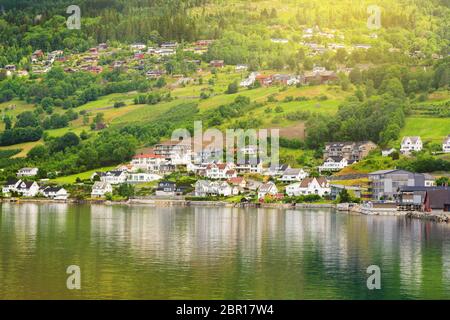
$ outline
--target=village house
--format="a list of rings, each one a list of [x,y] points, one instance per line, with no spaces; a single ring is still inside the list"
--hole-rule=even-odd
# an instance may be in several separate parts
[[[257,192],[257,191],[262,184],[264,183],[256,180],[254,180],[248,179],[246,185],[246,190],[253,192]]]
[[[96,172],[91,176],[91,180],[94,180],[97,175],[100,179],[100,181],[108,183],[113,185],[125,183],[127,181],[128,173],[124,171],[116,170],[112,171],[104,172]]]
[[[369,173],[369,190],[372,194],[372,198],[377,200],[384,199],[394,199],[400,187],[418,187],[433,186],[435,183],[434,179],[431,175],[411,172],[404,170],[392,169],[390,170],[381,170]]]
[[[38,194],[39,190],[39,185],[34,181],[21,181],[17,186],[15,191],[19,193],[21,195],[25,197],[34,197]]]
[[[241,191],[245,189],[247,185],[247,183],[244,177],[232,177],[234,178],[229,178],[227,181],[230,185],[234,187],[238,187],[239,191]]]
[[[237,176],[237,172],[234,169],[234,165],[230,163],[212,163],[207,166],[205,170],[205,176],[210,179],[227,179],[232,178]]]
[[[235,71],[239,72],[240,71],[246,71],[248,69],[248,65],[243,64],[239,64],[235,66]]]
[[[160,181],[157,188],[156,189],[156,196],[175,196],[182,195],[185,189],[182,187],[178,187],[175,182],[167,181]]]
[[[37,175],[39,170],[38,168],[22,168],[18,170],[17,175],[19,177],[33,177]]]
[[[129,174],[127,179],[127,183],[143,183],[155,181],[163,179],[162,178],[162,176],[152,173],[133,173]]]
[[[339,171],[351,164],[355,163],[357,161],[353,160],[348,160],[345,158],[337,156],[331,156],[326,159],[322,165],[318,167],[319,172],[328,171],[334,172]]]
[[[257,156],[258,154],[258,146],[256,145],[248,145],[243,147],[242,147],[237,150],[238,154],[245,156]]]
[[[91,195],[92,198],[99,198],[103,197],[107,194],[112,194],[113,190],[112,185],[109,183],[100,181],[96,181],[93,186],[92,188]]]
[[[291,168],[293,169],[289,169],[285,170],[282,176],[279,180],[286,183],[287,182],[300,181],[306,178],[309,174],[302,169],[301,169]]]
[[[40,188],[39,192],[44,196],[51,199],[58,200],[67,200],[69,195],[67,191],[67,190],[62,187],[54,186],[46,186],[48,187],[44,187]]]
[[[264,173],[264,175],[269,176],[282,176],[286,170],[291,169],[290,165],[286,164],[277,165],[271,165]]]
[[[387,157],[396,152],[397,150],[395,148],[391,148],[389,149],[383,149],[382,151],[382,155],[383,157]]]
[[[164,70],[150,70],[146,72],[146,77],[149,79],[157,79],[161,77],[166,74],[166,71]]]
[[[144,50],[148,47],[144,44],[142,43],[135,43],[131,45],[130,44],[130,49],[133,50]]]
[[[135,171],[142,170],[146,172],[159,172],[164,171],[160,169],[165,165],[169,165],[169,161],[163,156],[152,153],[142,154],[136,155],[132,158],[131,162],[132,170]]]
[[[238,188],[230,186],[227,182],[200,180],[198,180],[195,185],[195,196],[199,197],[214,196],[225,196],[225,197],[238,194],[239,192]]]
[[[202,147],[201,150],[193,150],[195,151],[192,156],[192,162],[199,165],[200,164],[206,165],[214,162],[218,162],[223,161],[224,152],[222,148],[214,146],[213,146]]]
[[[198,46],[202,47],[206,47],[210,45],[215,41],[213,40],[199,40],[195,42],[195,45]]]
[[[6,65],[5,64],[4,69],[8,71],[15,72],[16,70],[16,66],[14,65]]]
[[[444,139],[442,147],[443,148],[443,152],[446,153],[450,153],[450,134]]]
[[[413,151],[418,152],[422,150],[423,148],[423,144],[421,138],[418,136],[405,136],[407,137],[403,137],[401,144],[400,152],[403,154],[408,155]]]
[[[211,61],[210,61],[209,65],[211,66],[209,67],[219,68],[223,68],[225,64],[224,65],[224,60],[213,60]]]
[[[337,80],[338,79],[337,74],[333,71],[326,70],[324,67],[316,67],[318,66],[314,67],[312,71],[305,71],[301,78],[301,83],[305,85],[314,84],[326,84],[331,83]]]
[[[165,42],[160,45],[161,48],[167,48],[176,49],[178,47],[178,43],[176,42]]]
[[[160,48],[156,49],[146,51],[149,53],[149,54],[158,56],[163,57],[171,56],[176,54],[176,50],[169,48]]]
[[[288,39],[280,38],[272,38],[271,40],[273,43],[286,44],[290,41]]]
[[[190,143],[181,141],[175,142],[177,141],[166,141],[155,146],[154,149],[155,154],[162,156],[167,159],[170,159],[170,163],[173,165],[186,165],[191,162],[192,152],[192,147]]]
[[[272,77],[271,75],[266,75],[258,74],[256,77],[256,81],[258,81],[261,86],[270,86],[272,83],[273,82]]]
[[[377,145],[370,141],[364,141],[360,142],[332,142],[326,143],[323,158],[325,161],[332,157],[338,157],[348,159],[346,160],[360,161],[366,157],[369,153],[371,151],[377,148]]]
[[[300,77],[293,75],[276,74],[272,76],[272,79],[273,83],[280,85],[287,86],[292,86],[301,83],[301,81]]]
[[[326,196],[331,194],[331,189],[329,183],[325,177],[314,177],[312,178],[306,178],[301,181],[287,186],[286,189],[286,194],[289,196],[314,195],[318,195],[322,197]]]
[[[34,63],[43,58],[44,56],[44,52],[41,50],[37,50],[33,52],[32,57],[32,62]]]
[[[372,47],[371,45],[363,44],[356,44],[352,46],[354,47],[352,48],[356,49],[367,50],[371,48]]]
[[[268,182],[260,185],[258,189],[258,199],[263,199],[267,196],[274,196],[278,194],[278,190],[276,186],[273,182]]]
[[[252,86],[255,82],[259,73],[257,72],[252,72],[248,77],[240,82],[240,86],[243,87],[248,87]]]
[[[2,188],[2,193],[5,195],[11,194],[11,192],[17,192],[18,185],[19,186],[22,182],[22,180],[18,179],[14,179],[12,180],[8,180],[4,186]]]
[[[439,211],[450,212],[450,187],[410,187],[406,186],[400,188],[396,198],[397,205],[399,210],[410,210],[428,212]]]
[[[238,163],[235,168],[235,170],[239,173],[254,173],[261,174],[263,170],[263,165],[261,160],[257,159],[247,159],[241,163]]]

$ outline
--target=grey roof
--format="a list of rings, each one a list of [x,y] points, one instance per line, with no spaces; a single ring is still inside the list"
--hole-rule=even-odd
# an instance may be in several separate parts
[[[298,175],[301,171],[301,169],[291,168],[292,169],[288,169],[284,171],[283,175]]]
[[[270,189],[274,186],[276,186],[273,183],[269,182],[267,183],[261,184],[259,187],[259,191],[262,192],[266,192],[270,191]]]
[[[22,181],[18,187],[23,189],[24,188],[28,189],[36,182],[32,181]],[[25,185],[25,187],[22,186]]]

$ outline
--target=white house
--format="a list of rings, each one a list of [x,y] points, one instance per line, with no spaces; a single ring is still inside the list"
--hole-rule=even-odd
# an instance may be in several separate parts
[[[443,152],[446,153],[450,153],[450,134],[444,139],[443,144]]]
[[[69,195],[65,189],[61,187],[57,187],[49,186],[48,187],[44,187],[40,189],[40,191],[45,197],[50,198],[56,200],[67,200],[67,199]]]
[[[289,169],[285,170],[281,178],[280,177],[280,181],[285,182],[301,181],[302,180],[307,177],[308,177],[309,174],[302,169],[298,169],[292,168],[294,169]]]
[[[132,183],[142,183],[160,180],[162,179],[162,176],[156,174],[150,173],[132,173],[128,175],[127,182]]]
[[[13,191],[17,192],[17,188],[22,182],[22,180],[19,180],[16,179],[12,180],[8,180],[4,186],[2,188],[2,193],[6,195],[6,194],[10,194]]]
[[[238,188],[230,186],[227,182],[211,181],[202,180],[198,180],[195,185],[195,195],[199,197],[212,196],[230,196],[234,194],[238,194],[239,192]]]
[[[37,195],[39,191],[39,186],[36,182],[32,181],[21,181],[18,185],[15,191],[25,197],[33,197]]]
[[[341,157],[330,156],[332,157],[328,157],[322,165],[323,166],[319,166],[319,172],[326,171],[339,171],[344,168],[348,166],[349,164],[354,163],[354,161],[350,161],[345,158]]]
[[[238,149],[238,152],[242,155],[257,156],[258,154],[258,146],[256,145],[249,145]]]
[[[133,171],[142,170],[149,172],[159,172],[161,168],[161,166],[166,165],[169,163],[164,156],[153,154],[140,154],[135,156],[134,156],[130,163]]]
[[[243,87],[248,87],[252,86],[255,83],[257,76],[260,74],[256,72],[252,72],[247,78],[240,82],[240,86]]]
[[[312,178],[306,178],[302,181],[297,183],[292,184],[286,187],[286,194],[289,196],[295,196],[315,194],[320,196],[329,195],[331,192],[331,188],[329,182],[323,177],[316,178],[314,177]]]
[[[242,64],[238,64],[237,66],[236,64],[235,70],[238,71],[246,71],[248,69],[248,65]]]
[[[246,159],[248,160],[243,161],[243,163],[238,163],[235,168],[236,169],[238,173],[256,173],[261,174],[263,170],[263,166],[262,161],[258,160],[250,159]]]
[[[268,182],[260,185],[258,189],[258,199],[263,199],[268,195],[276,195],[278,192],[278,190],[276,186],[273,182]]]
[[[273,165],[268,168],[263,174],[267,176],[282,176],[285,171],[292,168],[287,164],[281,164],[279,165]]]
[[[91,195],[92,198],[98,198],[103,197],[108,193],[112,193],[113,191],[112,185],[109,183],[100,181],[96,181],[98,182],[95,182],[92,188]]]
[[[145,50],[147,46],[145,44],[141,43],[135,43],[131,45],[130,44],[130,49],[133,50]]]
[[[212,163],[207,166],[205,172],[206,177],[210,179],[227,179],[238,176],[237,175],[237,173],[234,169],[234,165],[230,163]]]
[[[286,44],[290,41],[288,39],[280,38],[273,38],[270,40],[274,43]]]
[[[19,177],[32,177],[37,175],[39,170],[38,168],[22,168],[18,170],[17,175]]]
[[[127,180],[128,174],[126,171],[114,170],[115,171],[101,172],[97,172],[92,175],[91,179],[94,180],[95,176],[99,176],[100,177],[100,181],[112,184],[121,184],[126,182]]]
[[[402,139],[400,152],[403,154],[409,154],[413,151],[417,152],[422,150],[423,148],[423,144],[421,138],[418,136],[407,136]]]
[[[397,151],[395,148],[389,148],[391,149],[386,149],[382,150],[382,155],[383,157],[387,157],[391,155],[392,154]]]

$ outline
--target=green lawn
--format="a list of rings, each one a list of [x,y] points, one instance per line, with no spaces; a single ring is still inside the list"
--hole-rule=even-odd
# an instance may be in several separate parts
[[[406,119],[405,127],[401,130],[400,139],[404,136],[420,136],[424,142],[431,142],[442,143],[444,137],[450,134],[450,118],[441,118],[419,117],[410,117]]]
[[[94,172],[101,171],[106,171],[115,169],[118,166],[112,166],[108,167],[104,167],[93,170],[87,171],[85,172],[72,175],[63,177],[59,177],[55,179],[50,180],[51,183],[64,184],[70,184],[75,183],[77,178],[78,178],[82,179],[80,180],[89,179]]]

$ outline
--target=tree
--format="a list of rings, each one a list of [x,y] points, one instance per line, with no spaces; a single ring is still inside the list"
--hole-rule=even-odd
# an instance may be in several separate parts
[[[130,184],[122,184],[118,187],[117,191],[118,195],[127,199],[131,198],[134,196],[135,192],[134,187]]]
[[[8,130],[12,128],[12,120],[10,116],[9,115],[5,115],[3,118],[3,121],[5,126],[5,130]]]
[[[228,85],[228,90],[227,88],[226,94],[234,94],[238,92],[238,84],[235,80],[235,82],[233,82]]]
[[[28,152],[27,157],[33,160],[45,159],[46,158],[49,156],[49,151],[47,147],[43,145],[39,145],[34,147]]]
[[[339,203],[348,203],[352,201],[352,198],[348,191],[345,188],[341,190],[339,194]]]
[[[38,119],[33,112],[29,111],[27,111],[22,113],[17,116],[17,120],[15,124],[15,128],[35,127],[39,127],[39,121]]]
[[[386,93],[390,94],[394,97],[399,98],[404,98],[405,96],[405,92],[403,86],[401,82],[398,78],[393,78],[389,79],[384,79],[380,87],[380,93]]]
[[[439,186],[450,186],[450,178],[448,177],[441,177],[437,179],[436,180],[436,185]]]

